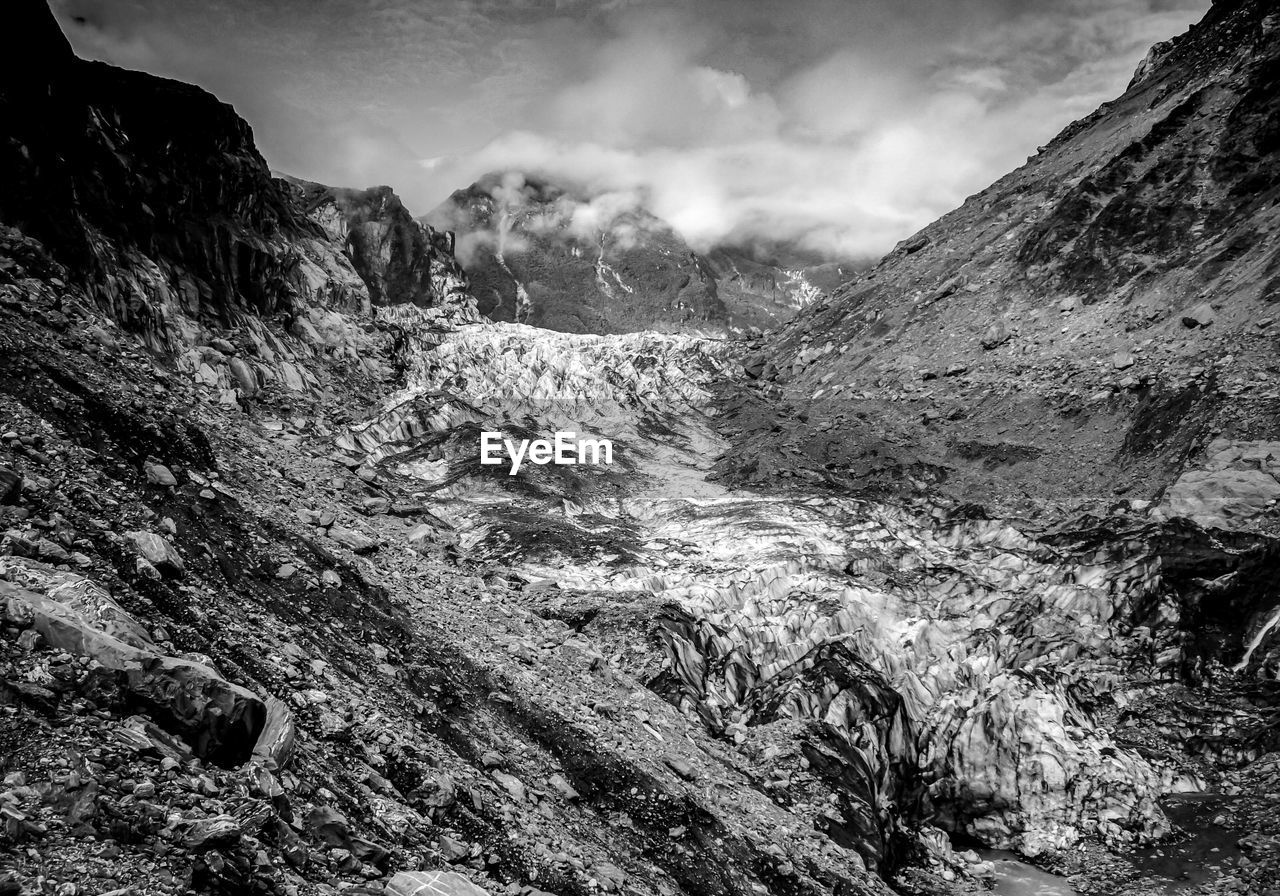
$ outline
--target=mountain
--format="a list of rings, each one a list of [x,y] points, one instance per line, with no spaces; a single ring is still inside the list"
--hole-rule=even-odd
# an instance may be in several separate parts
[[[298,202],[294,185],[273,177],[254,144],[250,128],[230,107],[197,87],[77,59],[40,4],[23,3],[21,17],[34,33],[45,34],[37,48],[43,70],[8,82],[1,100],[7,134],[0,153],[7,175],[0,196],[0,217],[42,243],[57,262],[84,273],[89,294],[127,328],[144,333],[152,346],[172,348],[180,341],[172,329],[179,315],[202,324],[232,326],[240,317],[289,314],[304,306],[351,309],[384,302],[388,292],[428,306],[439,299],[431,277],[458,277],[446,245],[407,216],[387,190],[362,211],[356,194],[337,190],[331,198],[341,211],[317,209],[315,196]],[[365,227],[379,216],[400,213],[392,234],[413,234],[413,241],[392,244],[395,256],[388,265],[356,239],[336,251],[324,229],[345,216]],[[308,215],[323,212],[323,223]]]
[[[1279,17],[1266,2],[1218,2],[1190,33],[1154,48],[1124,95],[1070,126],[1018,169],[898,246],[872,269],[846,283],[769,337],[751,362],[752,372],[781,387],[798,406],[809,406],[813,427],[834,426],[832,434],[810,432],[815,470],[829,463],[881,470],[889,480],[910,469],[940,474],[969,499],[1012,514],[1043,513],[1046,506],[1103,507],[1117,500],[1164,502],[1207,520],[1280,524],[1272,501],[1279,493],[1268,475],[1243,458],[1274,436],[1280,397],[1275,361],[1280,280],[1280,80]]]
[[[359,190],[330,187],[285,176],[285,180],[301,191],[303,208],[310,219],[320,224],[328,241],[339,246],[366,283],[372,305],[379,306],[409,303],[423,307],[437,306],[466,293],[467,284],[454,258],[454,238],[451,233],[437,231],[415,219],[390,187],[382,186]]]
[[[198,88],[75,59],[44,4],[18,0],[5,11],[36,59],[0,87],[0,293],[0,891],[311,894],[926,896],[1038,888],[1091,893],[1267,893],[1279,873],[1280,541],[1272,532],[1277,457],[1265,311],[1272,239],[1277,18],[1258,0],[1221,1],[1189,35],[1158,48],[1127,95],[1069,131],[1023,168],[767,336],[731,340],[673,315],[674,303],[639,306],[673,332],[565,332],[482,317],[454,255],[486,243],[420,225],[386,186],[356,191],[271,176],[239,116]],[[672,235],[632,205],[613,210],[520,180],[521,202],[545,209],[505,233],[545,251],[546,279],[590,207],[611,224],[602,261],[565,262],[564,284],[622,269],[626,227],[638,228],[641,260]],[[1180,310],[1120,358],[1121,314],[1160,294]],[[569,431],[610,449],[556,464],[530,446]],[[493,434],[524,446],[523,465],[486,464],[481,448]],[[1186,285],[1205,279],[1220,293],[1200,309]],[[1172,136],[1167,112],[1195,96],[1198,104]],[[757,264],[790,266],[783,247],[761,247]]]
[[[634,194],[595,193],[518,172],[494,173],[455,193],[425,218],[431,223],[458,233],[459,251],[482,313],[492,320],[522,323],[563,332],[609,334],[641,331],[725,333],[776,326],[857,267],[787,254],[785,247],[768,250],[721,247],[705,253],[695,252],[671,226],[647,210]]]

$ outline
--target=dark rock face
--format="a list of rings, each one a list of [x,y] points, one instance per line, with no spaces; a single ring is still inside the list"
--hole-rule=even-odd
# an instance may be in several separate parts
[[[21,494],[22,478],[12,470],[5,468],[0,468],[0,504],[17,504]]]
[[[454,240],[452,233],[438,231],[414,219],[390,187],[380,186],[363,190],[341,189],[289,178],[301,192],[302,201],[309,217],[321,224],[329,238],[343,246],[354,267],[368,287],[372,304],[376,306],[407,304],[430,308],[467,292],[466,276],[453,258]]]
[[[76,58],[44,4],[22,0],[18,35],[42,49],[39,64],[0,86],[0,114],[7,139],[0,143],[0,164],[7,174],[0,188],[0,219],[41,241],[57,261],[84,277],[93,296],[127,328],[146,333],[155,346],[172,345],[165,323],[176,312],[221,327],[231,326],[243,315],[294,314],[305,304],[357,309],[365,305],[404,302],[428,305],[441,299],[435,277],[452,274],[448,238],[415,225],[389,190],[341,191],[310,184],[300,197],[295,187],[273,176],[254,144],[250,127],[232,108],[198,87]],[[350,219],[348,248],[362,278],[347,277],[322,225],[307,215],[328,198]]]
[[[152,329],[158,312],[147,285],[121,274],[132,266],[157,265],[157,278],[180,296],[187,311],[224,319],[236,309],[267,315],[288,307],[288,280],[296,265],[287,239],[314,230],[273,179],[253,144],[250,127],[229,107],[199,88],[60,54],[50,58],[42,77],[4,84],[0,102],[7,137],[0,149],[0,161],[7,173],[0,199],[0,217],[47,244],[60,262],[88,272],[95,291],[131,328]],[[37,33],[22,36],[42,44],[57,44],[48,29],[57,29],[50,16]]]
[[[531,176],[510,173],[489,175],[466,189],[458,191],[427,217],[431,223],[458,231],[460,253],[481,313],[491,320],[522,323],[563,332],[608,334],[640,331],[726,333],[779,325],[837,281],[832,270],[855,271],[855,265],[815,264],[813,259],[759,259],[747,250],[719,248],[707,253],[695,252],[672,227],[627,196],[590,193]]]
[[[6,54],[3,62],[6,86],[19,85],[18,73],[42,77],[77,60],[70,43],[59,27],[48,4],[42,0],[16,0],[6,5],[5,16],[7,26],[12,29],[11,33],[23,35],[22,53]]]

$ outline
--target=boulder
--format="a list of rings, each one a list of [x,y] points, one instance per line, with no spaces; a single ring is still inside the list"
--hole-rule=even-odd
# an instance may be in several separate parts
[[[397,873],[388,883],[385,890],[386,896],[490,896],[489,892],[479,887],[460,874],[453,872],[438,870],[431,871],[409,871]]]
[[[1187,472],[1181,476],[1169,490],[1166,501],[1172,515],[1189,518],[1204,527],[1231,530],[1240,528],[1259,515],[1280,498],[1280,484],[1275,477],[1261,470],[1239,469],[1218,469]]]
[[[558,792],[567,799],[572,800],[578,799],[580,795],[564,776],[560,774],[554,774],[549,778],[548,783],[554,790]]]
[[[199,662],[164,655],[153,649],[135,646],[105,632],[66,604],[0,580],[0,598],[8,598],[7,615],[26,617],[51,647],[95,660],[102,666],[120,674],[126,688],[171,730],[176,730],[198,755],[220,764],[236,766],[248,758],[264,725],[266,709],[255,694],[222,678],[215,670]]]
[[[1181,319],[1182,325],[1188,328],[1204,328],[1213,324],[1216,319],[1216,314],[1211,306],[1207,303],[1201,303],[1183,312]]]
[[[151,704],[170,724],[178,729],[197,754],[223,765],[240,765],[256,745],[266,711],[257,696],[243,687],[228,682],[204,664],[169,656],[143,655],[126,671],[129,689]]]
[[[246,397],[251,397],[259,391],[259,384],[256,372],[249,364],[238,358],[232,358],[228,365],[231,373],[242,395]]]
[[[21,475],[5,467],[0,467],[0,505],[16,505],[21,497],[23,479]]]
[[[904,254],[909,255],[916,253],[929,245],[930,241],[929,236],[922,234],[918,234],[898,244],[898,247]]]
[[[1134,355],[1130,352],[1124,351],[1119,351],[1114,354],[1112,360],[1113,367],[1118,370],[1124,370],[1132,367],[1135,363]]]
[[[469,857],[470,849],[466,843],[443,834],[437,839],[437,848],[443,858],[448,862],[453,863],[461,861]]]
[[[306,384],[302,373],[298,367],[292,363],[287,361],[281,363],[279,368],[283,378],[284,386],[291,391],[298,392],[302,392],[306,390]]]
[[[39,538],[34,543],[36,555],[40,560],[55,564],[68,564],[72,562],[71,554],[60,545],[46,538]]]
[[[759,379],[763,374],[768,362],[768,356],[762,352],[757,352],[746,359],[743,364],[744,373],[748,376],[754,379]]]
[[[103,328],[95,325],[88,328],[86,333],[95,341],[100,345],[105,348],[113,350],[118,348],[118,343],[114,336]]]
[[[981,345],[984,350],[993,350],[1008,341],[1010,337],[1010,333],[1003,323],[997,323],[988,328],[981,340]]]
[[[381,497],[371,497],[361,500],[361,508],[362,512],[368,515],[378,515],[387,513],[391,507],[391,503],[389,499]]]
[[[312,808],[303,821],[305,829],[331,847],[348,851],[357,858],[369,864],[383,865],[389,856],[389,852],[377,843],[353,835],[350,823],[345,815],[331,806],[321,805]]]
[[[664,757],[664,762],[672,771],[685,780],[694,780],[699,776],[691,763],[681,757],[672,756]]]
[[[523,802],[527,797],[527,791],[523,783],[519,779],[514,776],[504,772],[495,770],[491,772],[492,775],[515,800]]]
[[[154,533],[138,530],[124,533],[141,557],[163,574],[180,575],[185,571],[185,564],[175,548],[163,537]]]
[[[355,553],[360,554],[372,552],[379,547],[379,543],[374,539],[355,530],[335,525],[329,528],[328,535],[331,539]]]
[[[184,839],[184,844],[187,848],[200,852],[221,849],[233,846],[240,841],[243,833],[239,823],[230,815],[219,815],[212,818],[203,819],[192,824]]]
[[[157,485],[167,487],[172,487],[178,484],[176,478],[170,469],[166,466],[157,462],[148,462],[145,466],[145,473],[148,484]]]
[[[416,549],[424,549],[434,541],[437,534],[436,528],[428,524],[419,524],[410,531],[407,538],[411,545]]]
[[[330,806],[321,805],[313,808],[304,819],[304,828],[331,847],[346,848],[351,839],[350,823],[344,814]]]
[[[151,650],[157,649],[149,633],[114,600],[108,591],[83,575],[55,570],[43,564],[16,558],[8,558],[0,563],[0,578],[24,589],[58,602],[83,618],[90,624],[109,635],[135,647]]]

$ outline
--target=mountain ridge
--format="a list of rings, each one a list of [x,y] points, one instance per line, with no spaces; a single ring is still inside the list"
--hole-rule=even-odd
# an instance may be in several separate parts
[[[902,243],[870,270],[771,335],[752,361],[753,369],[797,402],[864,419],[857,431],[879,430],[912,444],[911,456],[950,472],[958,490],[1008,512],[1027,512],[1038,502],[1064,504],[1084,498],[1102,507],[1118,489],[1138,500],[1160,501],[1182,470],[1182,462],[1217,438],[1264,439],[1278,411],[1270,362],[1277,281],[1276,241],[1276,15],[1263,2],[1216,3],[1204,21],[1160,51],[1125,94],[1065,129],[1026,164]],[[844,448],[858,455],[856,432]]]
[[[198,87],[76,58],[44,4],[19,3],[41,52],[42,68],[8,84],[0,98],[10,137],[0,148],[0,157],[11,175],[0,190],[0,216],[42,242],[55,259],[83,276],[96,300],[108,306],[124,327],[144,332],[154,347],[172,349],[184,340],[172,327],[180,315],[226,327],[242,317],[293,313],[296,307],[358,308],[381,300],[386,270],[357,253],[348,258],[326,246],[324,230],[287,182],[275,179],[255,146],[251,128],[231,107]],[[392,286],[420,305],[433,302],[431,275],[458,278],[446,238],[428,232],[407,250],[420,256],[416,287]],[[402,209],[394,234],[416,228]]]
[[[472,281],[481,313],[492,319],[527,323],[559,331],[607,334],[651,329],[664,332],[740,333],[776,325],[821,294],[849,264],[796,259],[779,262],[782,246],[741,249],[723,245],[704,252],[694,251],[671,225],[650,213],[640,196],[630,192],[593,191],[532,174],[511,171],[492,173],[453,194],[423,220],[458,233],[459,250]]]

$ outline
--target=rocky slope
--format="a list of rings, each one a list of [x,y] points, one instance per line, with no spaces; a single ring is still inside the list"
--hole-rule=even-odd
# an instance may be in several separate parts
[[[1071,126],[1018,169],[897,247],[875,267],[775,334],[751,363],[752,372],[780,385],[797,403],[814,403],[817,418],[850,420],[840,453],[944,470],[956,493],[1007,512],[1036,513],[1064,505],[1103,508],[1116,494],[1140,503],[1164,501],[1207,522],[1238,514],[1229,496],[1209,497],[1195,485],[1179,489],[1199,503],[1194,509],[1169,488],[1186,467],[1215,467],[1226,492],[1253,491],[1251,515],[1274,527],[1275,481],[1252,460],[1221,461],[1223,446],[1237,446],[1239,459],[1266,453],[1280,419],[1280,387],[1275,366],[1278,248],[1280,18],[1270,3],[1220,1],[1191,32],[1154,50],[1124,95]]]
[[[857,268],[854,264],[817,263],[813,260],[778,261],[779,250],[762,260],[756,253],[724,247],[705,253],[694,252],[669,224],[653,215],[630,194],[589,192],[516,172],[490,175],[453,195],[426,219],[458,233],[460,250],[481,313],[493,320],[521,323],[569,333],[688,332],[722,334],[778,325]]]

